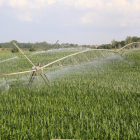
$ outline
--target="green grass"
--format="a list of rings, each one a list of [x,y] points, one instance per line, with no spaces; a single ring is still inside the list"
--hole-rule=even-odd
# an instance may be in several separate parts
[[[57,139],[117,139],[140,139],[140,80],[140,50],[125,54],[125,59],[109,59],[81,65],[76,67],[72,67],[67,71],[60,71],[57,76],[53,78],[51,88],[44,85],[35,87],[17,86],[10,87],[8,93],[1,91],[0,98],[0,137],[2,140],[9,139],[17,139],[45,140],[54,138]],[[58,54],[56,57],[63,56]],[[51,56],[57,55],[55,54]]]

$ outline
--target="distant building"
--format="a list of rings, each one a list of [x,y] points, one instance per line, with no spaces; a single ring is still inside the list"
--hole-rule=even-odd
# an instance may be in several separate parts
[[[91,45],[93,46],[89,45],[88,47],[90,48],[94,48],[97,49],[99,47],[96,45]]]
[[[93,47],[97,49],[99,47],[97,45]]]

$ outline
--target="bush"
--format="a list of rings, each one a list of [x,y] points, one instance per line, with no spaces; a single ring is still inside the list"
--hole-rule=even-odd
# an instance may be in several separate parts
[[[19,52],[18,48],[14,47],[11,51],[13,53],[18,53]]]
[[[36,49],[34,48],[30,48],[29,51],[36,51]]]

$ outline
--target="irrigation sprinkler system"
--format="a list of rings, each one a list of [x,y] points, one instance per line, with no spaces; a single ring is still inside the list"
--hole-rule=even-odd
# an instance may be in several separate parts
[[[91,49],[85,50],[68,55],[64,57],[58,59],[47,64],[43,65],[44,62],[50,54],[51,53],[50,51],[42,61],[41,64],[39,61],[36,67],[32,61],[31,61],[15,43],[13,43],[19,50],[22,54],[30,63],[33,67],[32,66],[32,70],[22,71],[13,73],[1,74],[0,75],[1,76],[5,77],[13,75],[17,75],[27,73],[32,73],[29,80],[28,85],[29,87],[32,84],[35,79],[38,73],[44,81],[49,87],[50,85],[50,83],[48,78],[43,70],[47,68],[50,69],[52,69],[54,65],[54,64],[59,63],[59,68],[61,68],[65,67],[64,64],[67,60],[68,59],[70,58],[74,66],[75,64],[77,65],[79,64],[78,60],[75,57],[77,56],[78,58],[78,55],[82,55],[82,58],[86,60],[88,63],[92,62],[92,60],[90,60],[88,55],[85,53],[89,52],[93,54],[92,55],[96,58],[93,59],[100,59],[101,57],[105,59],[105,58],[110,56],[112,53],[115,54],[121,54],[119,55],[123,57],[123,53],[121,53],[121,51],[126,50],[134,49],[140,48],[140,42],[133,42],[121,48],[116,51],[105,49]],[[99,57],[95,52],[98,52],[100,55]],[[56,44],[57,44],[59,40],[54,44],[53,48]],[[107,53],[104,53],[105,52]],[[49,68],[50,67],[52,68]]]
[[[41,64],[40,63],[38,63],[36,67],[33,63],[22,51],[15,43],[13,43],[25,57],[33,66],[32,69],[36,70],[34,71],[33,72],[29,81],[28,86],[30,86],[34,80],[38,72],[42,78],[49,87],[50,85],[50,83],[48,79],[43,70],[44,69],[40,69],[40,67],[42,63],[43,63],[50,53],[48,53],[44,60],[43,60]],[[57,44],[59,40],[58,40],[53,47]],[[42,73],[41,74],[39,70],[41,70]]]

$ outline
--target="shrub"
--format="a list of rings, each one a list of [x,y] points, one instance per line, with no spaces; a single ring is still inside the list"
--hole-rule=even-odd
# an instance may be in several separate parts
[[[14,47],[11,51],[13,53],[18,53],[19,52],[18,48]]]
[[[29,51],[36,51],[36,49],[34,48],[30,48]]]

